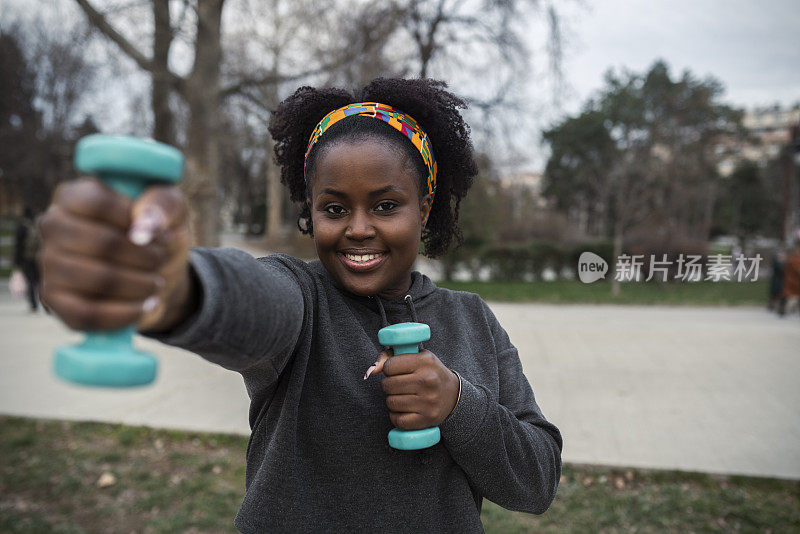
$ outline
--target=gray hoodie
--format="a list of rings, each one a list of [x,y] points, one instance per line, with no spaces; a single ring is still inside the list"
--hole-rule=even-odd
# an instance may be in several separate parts
[[[307,262],[279,253],[258,260],[233,249],[193,249],[190,260],[203,294],[200,310],[180,327],[156,339],[195,352],[210,361],[242,374],[251,401],[249,417],[252,432],[247,450],[246,495],[233,524],[242,532],[481,532],[480,509],[484,497],[506,508],[541,515],[554,499],[560,477],[562,440],[559,430],[544,418],[522,369],[516,349],[488,307],[477,294],[437,288],[429,278],[415,271],[408,294],[389,301],[355,295],[344,289],[318,261]],[[442,441],[426,450],[397,451],[388,445],[387,434],[391,428],[380,375],[363,380],[363,375],[382,349],[376,334],[384,325],[414,320],[430,325],[432,336],[423,346],[462,377],[462,396],[453,412],[440,426]]]

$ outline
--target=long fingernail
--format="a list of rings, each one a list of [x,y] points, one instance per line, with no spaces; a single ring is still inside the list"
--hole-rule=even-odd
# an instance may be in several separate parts
[[[129,238],[132,243],[138,245],[142,246],[147,245],[151,241],[153,236],[153,232],[149,230],[140,228],[131,228],[129,234]]]
[[[370,375],[377,367],[376,365],[371,365],[373,366],[370,366],[364,376],[364,380],[366,380]]]
[[[155,295],[149,297],[143,302],[142,307],[143,313],[147,314],[150,313],[156,309],[160,303],[160,298]]]
[[[146,245],[152,241],[156,229],[163,224],[165,218],[161,210],[154,208],[148,208],[140,215],[134,221],[129,231],[128,237],[132,243],[142,246]]]

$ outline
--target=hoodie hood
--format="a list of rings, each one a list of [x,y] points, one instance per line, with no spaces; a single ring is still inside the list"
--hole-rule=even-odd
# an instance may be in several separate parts
[[[328,272],[319,260],[313,260],[307,264],[327,280],[343,294],[372,308],[381,315],[383,326],[388,326],[387,312],[394,317],[405,316],[408,321],[416,321],[416,307],[424,305],[438,287],[427,276],[417,271],[411,271],[411,287],[401,295],[389,300],[376,296],[363,296],[350,292],[336,279]]]
[[[399,309],[405,307],[404,300],[407,294],[411,296],[417,305],[436,290],[437,286],[425,275],[417,271],[412,271],[411,276],[411,285],[409,289],[401,295],[390,300],[381,299],[387,309]],[[373,298],[372,296],[362,296],[351,292],[347,289],[325,269],[321,262],[317,259],[307,263],[313,270],[317,272],[339,290],[350,298],[367,300]]]

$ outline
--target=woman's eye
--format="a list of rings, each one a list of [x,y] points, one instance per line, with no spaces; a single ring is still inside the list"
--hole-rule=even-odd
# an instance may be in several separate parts
[[[397,204],[393,202],[387,201],[386,201],[379,203],[376,209],[378,211],[390,211],[396,208]]]
[[[339,215],[343,214],[345,210],[342,206],[334,205],[328,205],[330,206],[326,206],[323,210],[327,213],[335,215]]]

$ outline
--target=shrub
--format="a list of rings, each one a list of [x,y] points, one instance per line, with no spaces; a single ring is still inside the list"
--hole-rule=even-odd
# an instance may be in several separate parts
[[[526,274],[533,272],[533,264],[531,250],[527,247],[523,245],[496,245],[485,250],[485,252],[480,256],[480,260],[483,265],[489,267],[491,272],[491,279],[497,281],[519,281],[524,280]]]
[[[561,248],[553,243],[541,241],[536,241],[531,244],[529,249],[531,254],[532,266],[532,273],[540,280],[545,269],[551,268],[559,275],[564,267],[568,265],[569,257],[567,253]]]

